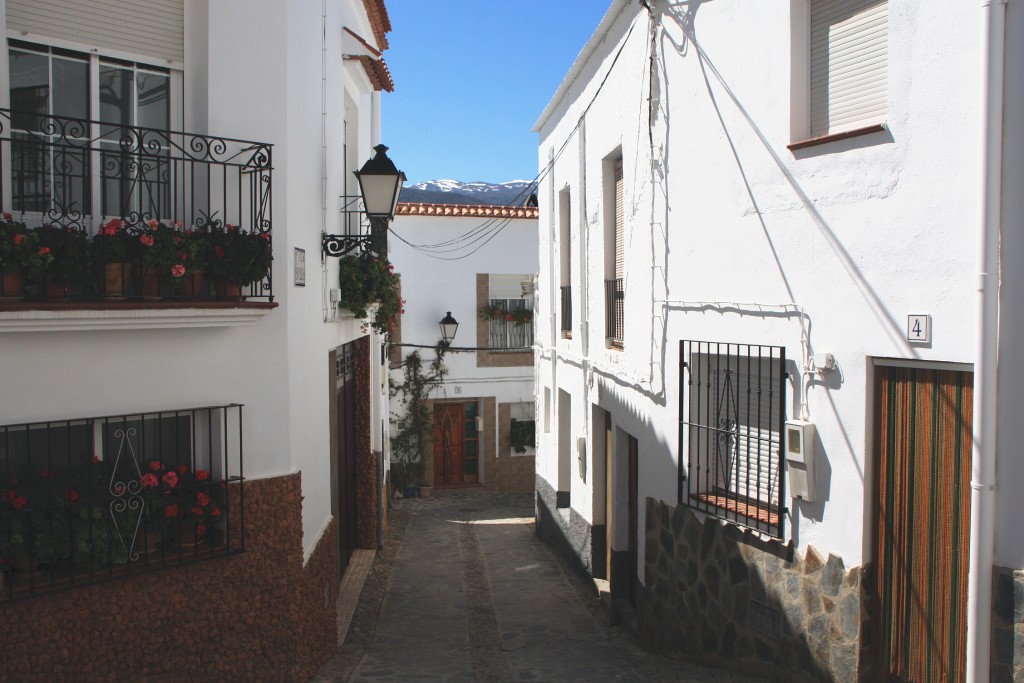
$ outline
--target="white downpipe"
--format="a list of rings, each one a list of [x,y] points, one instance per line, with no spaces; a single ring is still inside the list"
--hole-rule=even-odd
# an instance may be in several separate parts
[[[967,604],[967,683],[982,683],[990,680],[992,574],[994,547],[997,370],[998,337],[999,243],[1001,229],[1002,141],[1006,0],[983,0],[982,5],[982,53],[983,64],[981,102],[981,193],[980,197],[978,319],[974,381],[970,551]]]

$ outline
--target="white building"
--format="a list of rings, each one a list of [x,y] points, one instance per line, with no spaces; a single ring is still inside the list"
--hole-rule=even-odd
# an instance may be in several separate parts
[[[400,329],[393,337],[391,383],[405,384],[403,362],[411,352],[420,354],[425,365],[433,360],[441,332],[439,322],[449,313],[460,324],[449,351],[444,353],[445,379],[431,388],[427,404],[431,426],[424,442],[422,481],[437,488],[480,487],[500,491],[532,491],[535,469],[533,439],[534,416],[533,291],[538,265],[537,208],[525,207],[400,203],[393,229],[400,239],[392,239],[390,257],[401,277],[402,296],[406,301]],[[392,395],[391,408],[393,415],[405,415],[402,391]]]
[[[1020,680],[1021,580],[1024,558],[1019,489],[1024,473],[1017,451],[1022,370],[1008,354],[1024,330],[1014,314],[1023,281],[1008,265],[1024,248],[1012,227],[1024,215],[1015,186],[1024,168],[1020,135],[1023,10],[1018,3],[919,3],[902,0],[797,0],[786,2],[615,0],[539,119],[541,268],[538,293],[538,525],[541,534],[565,546],[594,577],[610,577],[612,597],[635,606],[639,630],[652,644],[780,675],[787,680],[877,680],[885,673],[919,680]]]
[[[321,259],[321,234],[351,232],[344,197],[359,194],[353,174],[380,141],[381,91],[394,87],[381,56],[391,27],[383,0],[328,0],[312,3],[228,0],[174,0],[85,3],[68,0],[0,1],[0,19],[7,46],[0,54],[0,108],[32,109],[37,118],[2,113],[3,207],[32,228],[44,220],[81,226],[92,236],[102,222],[118,216],[143,227],[150,218],[191,228],[218,222],[272,234],[273,275],[247,288],[244,302],[218,300],[209,288],[199,302],[98,300],[82,284],[69,301],[24,300],[0,302],[0,470],[6,487],[19,468],[56,468],[71,486],[85,487],[77,468],[94,456],[104,466],[132,454],[144,472],[154,459],[228,480],[227,523],[185,553],[165,540],[138,561],[46,565],[32,578],[9,573],[1,601],[4,679],[51,680],[63,670],[77,679],[159,677],[305,680],[336,648],[335,604],[340,576],[354,547],[376,548],[381,512],[378,493],[388,426],[382,338],[329,302],[338,274],[337,259]],[[182,564],[205,555],[226,557],[97,586],[50,593],[52,589]],[[49,449],[17,446],[33,433],[45,434]],[[23,155],[26,138],[41,144],[38,159]],[[142,541],[121,529],[121,539],[137,551]],[[16,131],[41,121],[53,126],[26,133]],[[130,434],[117,442],[112,434],[118,426]],[[2,508],[5,523],[23,518]]]

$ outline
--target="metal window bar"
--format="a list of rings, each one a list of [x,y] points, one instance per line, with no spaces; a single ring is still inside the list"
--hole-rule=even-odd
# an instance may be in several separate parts
[[[606,339],[610,345],[618,347],[623,346],[624,324],[624,286],[622,277],[605,281]]]
[[[0,601],[17,600],[244,552],[244,493],[242,473],[242,405],[232,405],[0,426],[0,567],[4,580],[0,586]]]
[[[785,347],[685,340],[680,342],[680,385],[682,389],[679,412],[679,502],[700,511],[778,538],[784,538],[786,506],[782,451],[786,393]]]
[[[561,332],[571,333],[573,324],[572,313],[572,307],[571,286],[561,286]]]
[[[92,232],[110,218],[122,218],[129,228],[138,229],[155,220],[196,230],[230,224],[249,231],[271,234],[272,144],[76,118],[0,109],[0,175],[4,188],[0,211],[9,211],[30,226],[50,224]],[[242,294],[272,300],[271,272],[249,286]],[[10,169],[2,167],[9,158]]]
[[[488,348],[493,351],[523,351],[532,347],[533,339],[533,323],[532,319],[526,322],[517,322],[514,317],[516,310],[530,310],[523,299],[491,299],[489,303],[492,313],[496,310],[500,311],[499,315],[492,317],[488,323]]]

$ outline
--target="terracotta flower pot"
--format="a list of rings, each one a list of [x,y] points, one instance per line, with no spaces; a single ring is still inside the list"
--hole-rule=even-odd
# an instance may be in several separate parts
[[[13,571],[19,573],[32,573],[38,571],[41,565],[40,561],[35,556],[31,555],[27,549],[19,546],[14,551],[12,555],[13,562],[12,567]]]
[[[202,270],[189,270],[183,277],[179,294],[180,298],[191,299],[197,299],[201,298],[203,294],[204,274]]]
[[[67,284],[55,282],[51,279],[47,278],[44,283],[43,290],[45,298],[56,299],[63,299],[69,297],[69,288]]]
[[[218,298],[236,300],[242,298],[241,286],[239,285],[222,280],[218,280],[215,285]]]
[[[203,525],[196,524],[191,522],[183,522],[177,531],[174,541],[175,544],[182,547],[194,547],[202,543],[206,536],[207,528]]]
[[[21,298],[24,293],[24,276],[23,271],[19,268],[8,271],[4,271],[0,280],[0,296],[7,298]]]
[[[159,279],[157,269],[150,267],[143,267],[139,274],[137,295],[138,294],[145,299],[159,299]]]
[[[129,265],[122,262],[106,263],[104,267],[103,288],[103,296],[107,298],[120,298],[124,296],[125,292],[125,285],[129,270]]]

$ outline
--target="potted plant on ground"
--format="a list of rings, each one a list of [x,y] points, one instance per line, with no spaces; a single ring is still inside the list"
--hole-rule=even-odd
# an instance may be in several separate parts
[[[218,226],[208,232],[207,270],[214,279],[217,295],[222,298],[237,299],[242,296],[242,288],[267,277],[273,258],[269,232],[247,231],[231,224],[227,224],[222,228]]]

